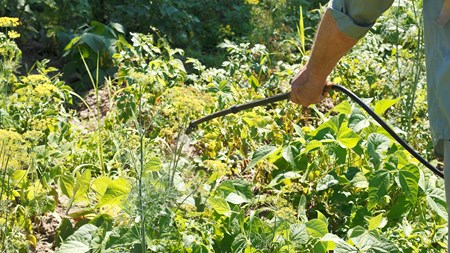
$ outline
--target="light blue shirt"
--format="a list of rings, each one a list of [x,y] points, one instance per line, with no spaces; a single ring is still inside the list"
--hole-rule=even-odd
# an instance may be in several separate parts
[[[424,37],[426,57],[427,79],[427,88],[428,112],[435,151],[438,156],[443,156],[443,140],[450,140],[450,22],[442,27],[433,22],[439,15],[443,4],[443,0],[424,0],[423,6],[424,18]],[[376,21],[377,18],[393,4],[393,0],[332,0],[329,6],[329,10],[336,21],[339,29],[351,37],[358,39],[364,36]]]

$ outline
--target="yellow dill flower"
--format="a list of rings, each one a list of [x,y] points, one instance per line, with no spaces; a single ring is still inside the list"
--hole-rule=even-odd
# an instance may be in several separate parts
[[[46,83],[38,85],[34,88],[34,91],[38,97],[49,97],[51,96],[53,92],[57,91],[57,89],[54,85]]]
[[[47,77],[41,74],[32,74],[25,77],[23,78],[23,82],[41,83],[45,83],[45,82],[49,81]]]
[[[250,5],[257,5],[259,2],[259,0],[245,0],[246,3]]]
[[[17,27],[20,23],[18,18],[8,17],[0,17],[0,27]]]
[[[0,154],[5,155],[9,157],[8,164],[9,168],[19,169],[25,167],[29,159],[27,152],[27,143],[20,134],[15,132],[3,129],[0,129]],[[0,160],[0,169],[4,169],[6,166],[6,160]]]
[[[14,31],[8,31],[8,37],[11,39],[19,38],[20,36],[20,34]]]

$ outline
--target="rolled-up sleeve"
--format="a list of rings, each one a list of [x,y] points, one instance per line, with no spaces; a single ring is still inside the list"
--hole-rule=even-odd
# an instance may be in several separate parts
[[[394,0],[331,0],[329,6],[329,10],[336,21],[339,29],[346,34],[353,38],[358,39],[364,36],[376,21],[378,17],[382,15],[393,3]]]

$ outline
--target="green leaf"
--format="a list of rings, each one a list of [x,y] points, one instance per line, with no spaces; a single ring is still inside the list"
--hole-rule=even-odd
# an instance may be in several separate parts
[[[255,152],[252,157],[252,159],[247,168],[248,169],[252,169],[257,163],[266,158],[276,151],[277,149],[276,147],[272,146],[264,146],[255,151]]]
[[[249,200],[243,196],[239,195],[235,193],[231,193],[226,197],[226,201],[231,203],[234,204],[238,205],[249,202]]]
[[[106,205],[122,207],[123,203],[127,198],[129,193],[131,190],[131,186],[126,179],[122,178],[118,178],[118,179],[113,180],[108,186],[103,196],[99,202],[97,207],[101,207]]]
[[[151,157],[147,162],[145,165],[145,172],[153,172],[161,170],[162,166],[162,163],[160,159],[156,157]]]
[[[309,238],[306,226],[302,222],[302,224],[295,223],[290,225],[290,240],[298,243],[303,245],[307,243]]]
[[[104,194],[106,191],[108,186],[113,180],[108,177],[104,176],[100,176],[100,177],[93,179],[92,182],[91,186],[94,191],[95,191],[97,199],[101,199],[101,198]]]
[[[367,144],[368,146],[368,153],[371,161],[377,169],[380,165],[382,160],[382,156],[386,150],[388,150],[390,146],[390,139],[385,136],[381,134],[375,133],[373,133],[369,135]]]
[[[334,253],[359,253],[358,249],[343,241],[337,244],[334,250]]]
[[[12,182],[16,185],[22,185],[26,180],[27,182],[27,177],[28,171],[26,170],[15,170],[12,174],[12,178],[11,176]],[[0,151],[1,153],[1,149]]]
[[[362,172],[357,172],[353,178],[352,177],[351,183],[354,187],[359,188],[365,189],[366,188],[370,185],[369,184],[366,178]]]
[[[375,177],[370,180],[369,183],[369,191],[368,208],[371,209],[373,208],[381,202],[382,203],[383,203],[383,199],[388,193],[388,191],[393,182],[392,181],[392,177],[389,172],[390,171],[383,170],[379,170],[378,172],[377,170]]]
[[[360,140],[360,137],[354,132],[349,128],[345,126],[342,126],[339,130],[339,131],[336,138],[338,143],[344,148],[353,148],[357,145]]]
[[[214,197],[216,198],[210,198],[209,197],[208,202],[211,206],[218,214],[223,215],[227,217],[230,217],[231,215],[231,209],[226,200],[222,198],[218,197]]]
[[[433,210],[441,217],[447,221],[448,217],[447,212],[448,212],[446,203],[445,194],[444,190],[443,190],[439,188],[435,188],[429,187],[426,192],[426,197],[428,204],[431,208]]]
[[[317,241],[313,248],[312,253],[326,253],[326,247],[321,241]]]
[[[323,221],[318,219],[314,219],[307,222],[306,223],[307,232],[313,237],[321,238],[328,233],[327,224]]]
[[[329,174],[322,178],[317,185],[316,190],[319,191],[325,190],[333,186],[338,184],[339,182],[331,175]]]
[[[368,230],[374,230],[382,226],[384,221],[383,220],[383,216],[384,215],[380,214],[376,216],[371,218],[368,222]]]
[[[419,170],[416,166],[410,166],[399,171],[399,174],[398,174],[400,185],[405,195],[412,205],[416,205],[415,204],[417,200],[418,190],[418,182],[419,178],[416,176],[419,175],[420,177]],[[416,170],[417,172],[416,173],[411,170]]]
[[[378,153],[382,153],[388,150],[390,146],[390,139],[384,135],[376,133],[371,133],[368,138],[368,144],[369,154],[371,155],[374,153],[372,152]]]
[[[329,251],[335,250],[337,244],[338,244],[344,241],[338,236],[334,234],[329,233],[327,234],[321,238],[321,241],[324,243],[326,243],[326,250]]]
[[[352,111],[352,108],[350,104],[347,100],[345,100],[339,104],[332,109],[332,111],[340,113],[346,115],[350,115]]]
[[[59,177],[59,186],[61,190],[61,192],[69,198],[71,199],[73,197],[74,191],[74,179],[72,176],[68,175],[63,175]]]
[[[317,140],[313,140],[309,142],[306,146],[301,152],[301,154],[306,154],[314,150],[318,149],[324,145],[319,141]]]
[[[370,122],[369,119],[364,112],[360,109],[356,107],[352,110],[352,113],[349,118],[349,121],[348,126],[355,132],[360,132],[361,130],[370,126]]]
[[[91,171],[89,170],[85,170],[82,175],[78,174],[76,180],[74,187],[74,194],[73,199],[74,203],[79,202],[89,201],[87,194],[89,189],[91,178]]]
[[[363,252],[381,253],[386,252],[386,253],[391,252],[399,252],[397,247],[391,243],[382,239],[375,229],[371,231],[367,230],[360,226],[356,226],[358,227],[352,228],[349,232],[349,237],[356,247],[360,249]]]
[[[78,229],[75,233],[67,238],[56,252],[57,253],[83,253],[90,252],[91,248],[90,244],[96,233],[99,228],[91,224],[85,224]]]
[[[375,104],[374,111],[376,114],[381,115],[385,112],[392,106],[399,102],[402,99],[398,98],[396,99],[384,99],[380,101],[379,101]]]
[[[284,148],[282,154],[283,158],[288,162],[291,167],[291,168],[295,170],[297,167],[297,165],[295,159],[296,155],[298,152],[296,148],[297,147],[292,146],[288,146]]]

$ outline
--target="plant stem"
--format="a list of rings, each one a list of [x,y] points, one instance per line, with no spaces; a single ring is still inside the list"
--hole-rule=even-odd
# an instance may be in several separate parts
[[[140,225],[141,233],[141,242],[142,252],[145,253],[146,251],[146,242],[145,219],[144,206],[143,199],[143,195],[142,191],[143,187],[144,163],[144,133],[143,128],[142,111],[142,84],[140,84],[139,97],[139,107],[138,114],[139,112],[138,119],[139,123],[140,153],[140,168],[138,178],[138,183],[139,207],[141,222],[141,227]]]

